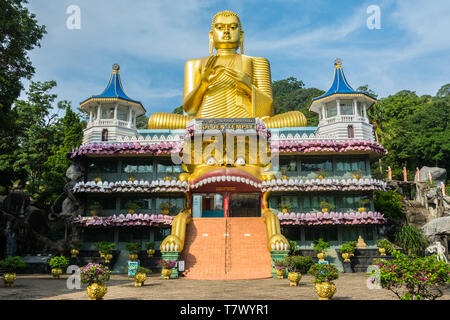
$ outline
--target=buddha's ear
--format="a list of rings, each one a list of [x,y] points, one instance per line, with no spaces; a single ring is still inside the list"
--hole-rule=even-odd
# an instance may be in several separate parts
[[[240,33],[240,48],[241,54],[244,54],[244,31],[241,30]]]
[[[210,31],[209,34],[209,54],[212,55],[213,53],[213,32]]]

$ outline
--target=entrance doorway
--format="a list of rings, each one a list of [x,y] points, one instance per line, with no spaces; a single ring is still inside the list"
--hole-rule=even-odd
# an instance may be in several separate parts
[[[257,193],[231,193],[229,200],[229,217],[261,217],[261,195]]]
[[[192,212],[193,217],[224,217],[224,205],[223,207],[224,198],[222,194],[218,193],[200,193],[193,195]]]

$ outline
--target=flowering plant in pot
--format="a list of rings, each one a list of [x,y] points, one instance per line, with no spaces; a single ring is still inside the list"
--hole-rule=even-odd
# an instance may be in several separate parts
[[[287,256],[285,259],[287,263],[288,277],[288,278],[290,282],[290,286],[298,286],[298,284],[301,279],[301,275],[307,272],[313,263],[312,259],[311,257],[297,256]]]
[[[111,260],[113,256],[112,257],[112,252],[115,248],[115,244],[113,243],[108,242],[104,241],[100,241],[95,244],[99,252],[100,256],[101,257],[105,259],[105,263],[110,263]]]
[[[134,275],[135,281],[135,285],[136,287],[140,287],[143,286],[146,279],[148,275],[149,275],[153,272],[151,270],[143,267],[139,267],[137,270],[135,277]]]
[[[377,242],[377,247],[379,248],[379,252],[381,256],[386,256],[386,251],[390,249],[392,246],[391,242],[386,239],[378,239]]]
[[[133,214],[138,211],[138,210],[142,208],[135,202],[131,201],[127,201],[125,204],[125,208],[128,214]]]
[[[158,262],[158,264],[162,267],[162,271],[163,279],[170,279],[170,275],[172,274],[172,270],[176,265],[177,261],[175,260],[164,260],[160,259]]]
[[[320,239],[316,240],[313,247],[317,254],[317,258],[318,257],[320,261],[324,261],[324,260],[326,256],[326,252],[327,250],[330,246],[329,242],[324,241],[322,238],[318,238]]]
[[[286,273],[286,270],[288,263],[286,260],[274,260],[274,267],[276,271],[278,280],[279,279],[283,279]]]
[[[9,256],[5,258],[5,259],[0,261],[0,267],[4,268],[8,271],[7,272],[3,274],[3,278],[5,286],[8,287],[12,287],[16,279],[16,270],[19,269],[27,267],[22,257],[18,256]]]
[[[50,260],[48,264],[52,268],[51,273],[54,279],[59,279],[61,274],[62,274],[62,269],[66,268],[68,266],[69,262],[69,260],[64,256],[56,256],[51,259]]]
[[[144,244],[144,248],[146,249],[148,257],[152,257],[155,254],[156,250],[154,249],[155,245],[155,243],[153,242],[145,242]]]
[[[352,242],[348,242],[341,245],[340,250],[340,251],[345,262],[349,262],[351,257],[355,254],[354,253],[356,246],[356,241],[350,241]]]
[[[132,261],[136,261],[138,258],[138,254],[141,248],[141,247],[139,244],[135,243],[126,243],[125,246],[126,249],[129,253],[129,259]]]
[[[80,269],[81,282],[88,285],[86,289],[88,295],[91,300],[101,300],[107,291],[106,283],[110,278],[111,272],[108,267],[100,264],[90,263]]]
[[[81,249],[83,245],[83,243],[79,240],[75,240],[70,242],[69,243],[70,248],[71,246],[71,251],[70,251],[72,258],[76,258],[78,256],[80,248]]]
[[[322,263],[318,263],[313,265],[312,265],[308,272],[310,274],[314,276],[313,283],[315,283],[315,291],[319,296],[319,300],[330,300],[336,291],[336,285],[331,281],[338,279],[339,275],[338,270],[335,265]]]

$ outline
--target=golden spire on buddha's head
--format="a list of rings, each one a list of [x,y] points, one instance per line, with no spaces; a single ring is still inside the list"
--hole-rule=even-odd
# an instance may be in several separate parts
[[[244,42],[244,34],[239,16],[235,13],[231,11],[226,10],[218,13],[214,16],[212,21],[211,28],[209,35],[210,48],[209,49],[210,54],[214,53],[213,52],[213,46],[217,49],[236,49],[240,47],[241,51],[241,54],[243,54]]]

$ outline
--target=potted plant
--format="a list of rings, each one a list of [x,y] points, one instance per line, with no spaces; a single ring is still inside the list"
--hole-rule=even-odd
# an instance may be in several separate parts
[[[288,277],[288,278],[290,282],[290,286],[298,286],[298,284],[301,279],[301,275],[306,273],[313,264],[313,261],[311,257],[297,256],[289,256],[284,259],[287,261]]]
[[[342,258],[343,258],[345,262],[350,262],[350,256],[351,258],[354,254],[354,253],[356,246],[356,241],[350,241],[352,242],[348,242],[341,245],[340,250],[341,255],[342,253]]]
[[[323,213],[328,212],[333,209],[335,208],[335,206],[327,202],[323,201],[322,200],[319,204],[320,208]]]
[[[89,207],[91,216],[97,216],[100,212],[101,208],[102,210],[102,206],[99,201],[94,201]]]
[[[377,242],[377,247],[379,248],[379,252],[381,256],[386,256],[386,250],[391,248],[392,244],[386,239],[378,239]]]
[[[274,267],[276,271],[278,280],[279,279],[283,279],[286,273],[287,263],[287,261],[285,260],[274,260]]]
[[[177,261],[175,260],[162,260],[162,259],[158,261],[158,263],[162,268],[162,273],[163,279],[167,280],[170,279],[170,275],[172,274],[172,270],[175,266]]]
[[[291,205],[292,204],[288,203],[281,202],[279,207],[283,213],[288,213],[291,207]]]
[[[103,241],[95,243],[98,251],[99,251],[100,257],[104,258],[105,259],[105,263],[110,263],[111,260],[113,256],[112,257],[112,252],[114,249],[116,244]]]
[[[326,170],[319,169],[316,174],[317,174],[317,178],[320,180],[324,179],[324,178],[329,176],[328,172],[324,171]]]
[[[141,248],[141,247],[139,244],[135,243],[126,243],[125,247],[128,252],[130,253],[129,255],[129,259],[132,261],[136,261],[138,258],[138,254]]]
[[[152,271],[149,269],[143,267],[139,267],[134,278],[135,278],[135,287],[139,287],[143,286],[146,279],[148,275],[150,275]]]
[[[362,170],[357,170],[353,172],[352,171],[352,175],[354,179],[359,180],[363,177],[364,173]]]
[[[370,204],[370,199],[366,198],[364,199],[362,199],[357,201],[360,207],[359,206],[358,210],[360,213],[365,212],[367,211],[366,206]]]
[[[322,238],[320,238],[316,241],[315,242],[314,247],[314,251],[316,251],[317,255],[317,256],[319,259],[319,261],[324,261],[324,260],[326,256],[326,252],[327,250],[330,246],[329,242],[325,242]]]
[[[59,279],[61,274],[62,274],[62,269],[67,267],[69,263],[69,261],[66,257],[62,256],[56,256],[51,259],[50,260],[48,264],[52,269],[51,268],[51,273],[54,279]]]
[[[145,242],[144,245],[145,248],[147,253],[148,257],[152,257],[155,254],[156,250],[154,249],[155,243],[153,242]]]
[[[71,251],[70,251],[72,258],[76,258],[78,256],[79,252],[79,251],[82,247],[83,243],[79,240],[73,240],[75,241],[71,241],[69,244],[71,248]]]
[[[128,214],[133,214],[141,208],[136,202],[131,201],[127,201],[125,204],[125,208]]]
[[[101,300],[107,292],[107,288],[105,283],[110,279],[111,272],[108,267],[100,264],[90,263],[80,269],[81,282],[88,285],[86,289],[88,295],[91,300]]]
[[[94,182],[97,183],[102,181],[103,180],[99,177],[95,177],[97,178],[94,178]]]
[[[161,214],[166,215],[170,214],[171,206],[170,202],[161,202],[159,206],[159,207]]]
[[[8,269],[7,270],[7,272],[3,274],[3,278],[4,284],[7,287],[12,287],[16,279],[16,270],[22,268],[26,267],[26,265],[22,257],[18,256],[9,256],[3,260],[0,261],[0,267]]]
[[[338,271],[335,265],[322,263],[313,264],[308,273],[314,276],[313,282],[315,283],[315,291],[319,296],[319,300],[330,300],[336,291],[336,285],[331,281],[338,279]]]

